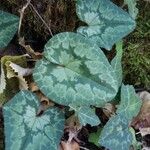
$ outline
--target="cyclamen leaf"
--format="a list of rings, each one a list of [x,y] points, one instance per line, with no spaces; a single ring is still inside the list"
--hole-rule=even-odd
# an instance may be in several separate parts
[[[128,6],[128,10],[130,15],[131,15],[133,19],[136,19],[136,17],[138,13],[138,8],[136,7],[137,3],[137,0],[124,0],[124,4]]]
[[[137,116],[137,115],[140,110],[142,103],[142,102],[135,92],[134,88],[133,87],[133,86],[126,85],[128,86],[122,85],[121,90],[121,101],[116,113],[119,114],[123,114],[126,119],[130,121],[134,118],[133,117]]]
[[[116,55],[111,62],[111,65],[114,70],[116,74],[116,76],[118,80],[118,86],[119,88],[122,82],[122,67],[121,63],[123,50],[122,48],[123,44],[123,41],[119,41],[121,42],[117,42],[116,45],[116,52],[117,54]]]
[[[104,127],[101,133],[99,141],[99,144],[111,150],[129,150],[130,146],[132,143],[132,134],[129,129],[128,124],[129,123],[128,120],[125,119],[123,115],[116,115],[118,116],[113,116],[107,123]]]
[[[16,16],[0,10],[0,48],[3,48],[10,42],[17,30],[19,22],[19,17]]]
[[[96,126],[100,124],[101,123],[98,117],[95,113],[95,109],[93,109],[89,107],[84,106],[78,107],[70,106],[70,108],[74,110],[79,119],[81,125],[85,126],[86,124],[90,124],[92,126]]]
[[[40,116],[36,116],[37,111],[39,107],[39,102],[36,96],[30,92],[28,91],[21,91],[20,93],[16,94],[14,98],[4,105],[3,109],[4,117],[5,139],[5,146],[7,150],[15,150],[13,149],[20,150],[57,150],[58,148],[61,137],[63,135],[64,121],[64,116],[63,112],[62,112],[56,108],[52,108],[47,110]]]
[[[127,35],[132,31],[134,30],[135,26],[135,21],[131,18],[129,14],[120,8],[115,5],[109,0],[77,0],[76,9],[77,7],[77,14],[80,19],[84,22],[87,23],[88,26],[81,27],[76,31],[89,38],[93,43],[97,43],[99,47],[102,47],[108,50],[112,49],[113,44],[115,43]]]
[[[44,54],[44,58],[36,63],[33,75],[35,81],[42,92],[49,98],[53,100],[57,103],[68,106],[72,104],[78,106],[87,106],[94,105],[103,106],[107,102],[113,99],[116,94],[118,89],[117,82],[114,71],[108,61],[106,57],[96,44],[94,44],[89,40],[79,34],[66,32],[67,33],[61,33],[57,35],[50,39],[50,41],[46,44]]]
[[[103,129],[101,134],[100,137],[99,144],[100,144],[105,147],[112,150],[128,150],[134,139],[131,132],[128,127],[129,124],[133,117],[137,115],[139,111],[141,106],[141,102],[139,98],[137,96],[132,86],[128,86],[122,85],[121,92],[121,102],[117,110],[117,115],[112,117],[107,123]]]

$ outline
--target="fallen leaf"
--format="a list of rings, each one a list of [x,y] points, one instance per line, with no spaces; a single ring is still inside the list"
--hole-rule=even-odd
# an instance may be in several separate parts
[[[37,114],[41,112],[41,111],[45,111],[46,109],[55,105],[55,103],[53,102],[44,95],[39,89],[35,82],[31,82],[29,85],[29,87],[30,91],[35,92],[38,97],[39,97],[40,103],[41,104]]]
[[[138,94],[141,99],[145,101],[146,100],[150,100],[150,93],[146,91],[142,91],[144,92],[139,92]]]
[[[18,78],[19,82],[19,89],[22,90],[27,90],[29,88],[28,85],[28,84],[25,78],[23,77],[28,76],[32,74],[32,70],[34,69],[28,68],[24,68],[19,65],[16,64],[12,62],[9,62],[9,65],[13,71],[9,71],[8,75],[7,73],[7,78],[11,78],[14,77]]]
[[[138,93],[138,94],[142,101],[142,105],[141,109],[139,113],[133,120],[131,124],[135,129],[138,129],[150,127],[150,93],[146,91],[145,91]]]
[[[79,120],[77,116],[75,115],[70,116],[66,121],[65,124],[65,133],[68,133],[68,137],[69,135],[67,142],[73,142],[71,141],[76,140],[79,144],[81,142],[78,138],[78,133],[81,131],[82,127],[82,126],[79,122]]]
[[[80,147],[78,143],[74,141],[70,142],[61,141],[61,143],[60,150],[80,150]]]
[[[140,132],[142,136],[143,137],[148,134],[150,134],[150,127],[146,127],[148,128],[139,128]]]
[[[1,68],[0,81],[0,93],[3,93],[4,89],[5,91],[6,85],[6,81],[4,71],[1,63]]]
[[[10,62],[10,66],[18,75],[19,76],[27,76],[32,74],[33,69],[29,68],[24,68],[12,62]]]
[[[17,77],[19,80],[19,89],[22,90],[28,90],[28,84],[26,80],[23,76],[17,76]]]
[[[114,105],[110,103],[106,103],[104,107],[103,106],[103,111],[105,115],[109,118],[113,115],[114,115],[116,110],[115,105]]]
[[[31,82],[29,85],[29,89],[33,92],[39,91],[39,89],[35,82]]]
[[[76,128],[76,130],[78,130],[82,128],[82,126],[80,124],[78,117],[76,115],[72,115],[68,118],[67,119],[65,123],[65,126],[68,127]]]
[[[42,53],[36,52],[32,49],[30,45],[26,45],[25,42],[24,37],[20,38],[19,39],[19,44],[23,47],[24,47],[27,53],[34,59],[41,59],[43,55]]]
[[[26,55],[22,55],[18,56],[3,56],[0,61],[1,65],[0,78],[0,105],[2,105],[8,100],[12,97],[13,97],[16,92],[18,92],[19,88],[24,89],[22,85],[23,81],[17,77],[17,73],[15,72],[14,71],[11,66],[9,66],[11,62],[16,64],[22,67],[27,67],[27,63],[26,59],[27,61]],[[20,81],[20,85],[19,84]],[[25,89],[27,89],[26,87]],[[25,85],[24,86],[25,88]]]

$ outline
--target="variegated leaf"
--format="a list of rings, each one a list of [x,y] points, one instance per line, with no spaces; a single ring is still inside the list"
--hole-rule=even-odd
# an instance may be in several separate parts
[[[120,41],[116,43],[116,55],[111,62],[111,65],[115,72],[116,76],[118,80],[118,87],[120,87],[122,82],[122,64],[121,64],[123,49],[122,50],[123,45],[123,41]]]
[[[76,5],[78,17],[89,26],[80,27],[77,32],[80,33],[85,36],[90,38],[90,40],[97,43],[99,47],[101,47],[105,48],[109,51],[111,49],[112,45],[124,37],[132,31],[135,27],[135,21],[131,18],[129,14],[120,8],[115,5],[109,0],[77,0],[77,4]]]
[[[129,129],[128,124],[129,122],[125,119],[123,115],[116,115],[118,116],[113,116],[107,123],[104,127],[102,131],[100,136],[99,143],[100,145],[105,147],[111,150],[129,150],[130,146],[132,143],[132,134]]]
[[[117,81],[114,70],[113,70],[106,57],[96,44],[94,44],[89,40],[79,34],[66,32],[67,33],[61,33],[57,35],[50,39],[50,41],[46,44],[44,54],[44,58],[36,63],[33,75],[35,81],[46,96],[53,100],[57,103],[64,105],[69,105],[74,104],[72,105],[80,106],[85,105],[83,106],[96,105],[101,106],[114,98],[118,90]]]
[[[15,150],[13,149],[20,150],[57,150],[58,148],[61,137],[63,135],[64,121],[64,113],[59,110],[55,108],[52,108],[47,110],[40,116],[36,115],[37,112],[39,107],[39,103],[37,98],[35,95],[28,91],[21,91],[20,93],[16,94],[14,98],[4,105],[3,109],[4,117],[5,140],[5,146],[6,150]]]
[[[137,3],[138,0],[124,0],[124,4],[128,6],[128,9],[129,13],[132,17],[132,18],[136,19],[136,17],[138,13],[138,8],[136,7]]]
[[[128,86],[122,85],[121,92],[121,101],[116,113],[119,114],[123,114],[125,118],[126,116],[127,120],[131,121],[133,118],[133,117],[137,116],[137,115],[140,110],[142,103],[142,102],[135,92],[135,91],[133,86],[126,85]]]
[[[19,18],[16,16],[0,10],[0,48],[2,48],[6,46],[7,46],[7,45],[13,37],[17,30],[19,22]]]
[[[81,125],[85,126],[86,124],[90,124],[92,126],[96,126],[100,124],[101,123],[98,117],[95,113],[95,109],[93,109],[89,107],[84,106],[78,107],[74,106],[70,106],[71,109],[74,110],[76,115],[77,115]]]

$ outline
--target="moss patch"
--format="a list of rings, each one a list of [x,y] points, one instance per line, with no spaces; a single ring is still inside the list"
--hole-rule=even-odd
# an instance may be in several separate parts
[[[129,43],[129,45],[126,49],[123,56],[123,65],[124,77],[125,83],[132,84],[138,87],[143,87],[147,88],[150,87],[150,44],[144,45],[146,44],[141,42],[138,44],[139,43],[133,44]]]
[[[128,84],[132,84],[138,87],[142,87],[146,88],[150,87],[150,14],[149,7],[150,9],[150,4],[149,2],[139,1],[138,6],[139,10],[139,14],[137,20],[137,25],[136,29],[131,35],[127,37],[126,41],[126,45],[124,49],[123,60],[124,82]]]
[[[37,11],[51,29],[53,34],[54,34],[65,31],[74,31],[79,21],[76,15],[75,8],[75,0],[56,0],[58,1],[52,0],[35,0],[30,2],[32,3],[32,4]],[[31,6],[30,6],[25,10],[22,26],[22,35],[26,37],[26,39],[34,39],[36,38],[47,39],[51,36],[47,28],[43,23],[39,17],[35,12]],[[19,10],[23,7],[26,2],[27,1],[21,0],[1,0],[0,9],[2,9],[11,13],[15,14],[19,16]]]

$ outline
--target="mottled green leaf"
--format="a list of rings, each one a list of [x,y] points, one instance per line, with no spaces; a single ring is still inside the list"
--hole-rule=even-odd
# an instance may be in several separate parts
[[[101,133],[100,137],[99,144],[111,150],[129,150],[129,148],[132,143],[132,134],[129,129],[128,124],[129,122],[125,119],[123,115],[116,115],[118,116],[113,116],[107,123],[104,127]]]
[[[7,46],[7,45],[13,37],[17,30],[19,22],[19,17],[16,16],[0,10],[0,48],[2,48],[6,46]]]
[[[114,98],[118,90],[117,81],[114,70],[113,70],[106,57],[96,44],[94,44],[89,40],[79,34],[66,32],[67,33],[61,33],[57,35],[50,39],[50,41],[46,44],[44,54],[44,58],[36,63],[33,75],[35,81],[46,96],[51,99],[60,104],[65,105],[85,106],[96,105],[101,106]]]
[[[122,66],[121,62],[122,58],[123,48],[122,50],[123,45],[123,41],[119,41],[121,42],[116,43],[116,55],[111,62],[112,68],[114,69],[116,76],[118,80],[118,86],[119,88],[122,82]]]
[[[137,96],[132,86],[128,86],[122,85],[121,92],[121,101],[116,113],[117,113],[117,115],[112,117],[107,123],[104,127],[100,136],[99,144],[109,149],[114,150],[129,150],[130,145],[133,143],[134,138],[129,128],[129,124],[133,117],[137,115],[139,111],[141,106],[141,102],[139,98]]]
[[[138,13],[138,8],[136,7],[137,3],[137,0],[124,0],[124,4],[128,6],[128,10],[130,15],[131,15],[133,19],[136,19],[136,17]]]
[[[105,48],[109,50],[111,49],[112,45],[127,35],[135,28],[135,21],[131,18],[129,14],[120,8],[115,5],[109,0],[77,0],[77,6],[76,4],[78,18],[79,17],[83,22],[87,23],[88,26],[80,27],[77,32],[81,33],[81,34],[90,38],[93,43],[97,43],[99,47],[101,47]]]
[[[123,114],[125,118],[126,116],[127,120],[131,121],[133,118],[133,117],[137,116],[137,115],[140,110],[141,106],[142,103],[140,99],[135,92],[135,91],[133,86],[126,85],[128,86],[122,85],[121,92],[121,101],[119,106],[117,110],[117,114]]]
[[[74,110],[76,115],[77,115],[81,125],[85,126],[86,124],[90,124],[92,126],[96,126],[100,124],[101,123],[98,117],[95,113],[95,109],[93,109],[89,107],[84,106],[78,107],[70,106],[71,109]]]
[[[58,150],[58,146],[60,141],[61,136],[63,135],[64,121],[64,114],[56,108],[47,109],[41,116],[37,116],[36,114],[38,110],[39,106],[39,102],[36,96],[30,92],[28,91],[21,91],[20,93],[16,94],[14,98],[4,105],[3,109],[4,117],[5,140],[5,146],[6,150]]]

